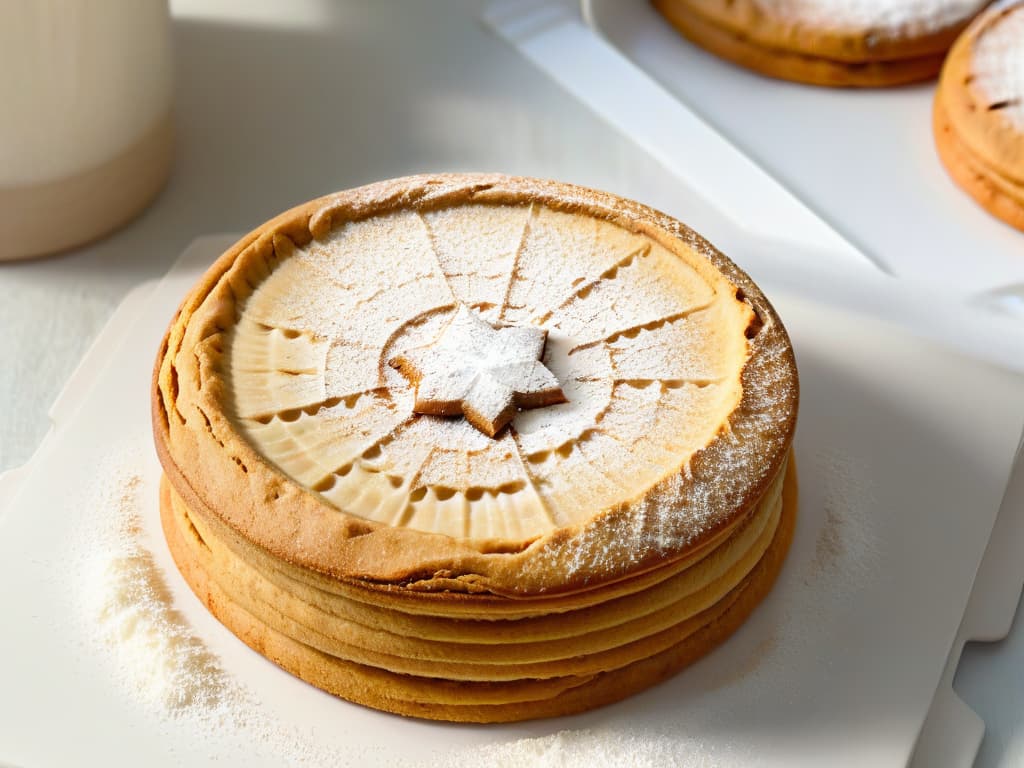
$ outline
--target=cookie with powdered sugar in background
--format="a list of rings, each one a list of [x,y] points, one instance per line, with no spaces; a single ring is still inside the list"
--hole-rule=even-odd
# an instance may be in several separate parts
[[[653,5],[683,35],[701,47],[725,59],[770,77],[817,85],[839,87],[877,87],[898,85],[931,79],[939,73],[947,50],[971,19],[987,5],[987,0],[653,0]]]
[[[938,154],[953,180],[990,213],[1024,231],[1024,0],[997,2],[975,21],[956,42],[945,64],[934,101],[933,124]]]

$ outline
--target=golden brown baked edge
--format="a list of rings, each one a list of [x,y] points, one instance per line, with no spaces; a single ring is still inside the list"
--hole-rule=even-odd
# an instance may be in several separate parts
[[[756,0],[731,0],[725,3],[720,0],[654,0],[654,6],[660,10],[671,7],[678,13],[697,14],[705,21],[733,34],[743,36],[760,47],[842,63],[882,62],[930,57],[942,57],[971,19],[987,3],[978,1],[975,8],[945,24],[928,25],[918,18],[917,29],[892,27],[844,25],[838,21],[815,23],[808,19],[796,21]]]
[[[944,53],[885,60],[846,61],[770,45],[734,30],[723,27],[671,0],[654,0],[654,5],[682,36],[714,55],[765,76],[798,83],[829,87],[866,88],[895,86],[932,79],[940,72]]]
[[[604,193],[555,182],[494,175],[458,174],[417,176],[375,184],[312,201],[279,216],[250,233],[218,259],[183,302],[160,348],[153,379],[153,424],[157,452],[176,490],[188,503],[216,511],[228,525],[279,559],[329,576],[413,590],[437,589],[528,595],[582,589],[629,577],[682,557],[726,531],[751,509],[782,467],[795,429],[798,385],[795,362],[786,332],[770,304],[753,282],[728,259],[682,223],[645,206]],[[685,246],[703,255],[709,275],[723,274],[758,316],[750,338],[750,355],[742,373],[743,398],[730,423],[730,431],[693,456],[685,483],[674,476],[654,488],[645,498],[609,511],[587,525],[563,529],[511,552],[500,542],[455,540],[435,534],[389,528],[341,513],[267,464],[237,432],[221,411],[223,395],[214,369],[224,332],[234,320],[236,306],[252,289],[252,274],[266,274],[294,249],[344,223],[398,208],[422,210],[461,203],[522,204],[526,201],[601,218],[651,238],[672,250]],[[715,513],[703,531],[688,530],[680,519],[675,549],[638,548],[635,542],[665,534],[643,526],[651,510],[661,505],[705,505]],[[572,570],[568,562],[597,561],[602,567]]]
[[[933,132],[937,154],[951,179],[974,199],[976,203],[993,216],[1019,230],[1024,231],[1024,187],[1020,187],[1020,195],[1016,197],[1008,192],[1009,180],[996,179],[978,158],[971,156],[970,150],[956,133],[948,117],[941,94],[937,94],[933,106]]]

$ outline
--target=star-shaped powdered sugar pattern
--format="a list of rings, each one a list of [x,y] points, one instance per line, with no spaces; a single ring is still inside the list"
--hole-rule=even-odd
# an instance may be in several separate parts
[[[511,420],[519,408],[527,409],[567,402],[558,381],[541,361],[548,331],[533,327],[494,327],[465,305],[460,305],[453,319],[435,344],[406,351],[388,361],[416,386],[415,413],[448,416],[462,415],[481,432],[493,437]]]

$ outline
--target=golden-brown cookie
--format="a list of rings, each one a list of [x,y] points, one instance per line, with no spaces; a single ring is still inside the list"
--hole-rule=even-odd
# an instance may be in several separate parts
[[[171,498],[173,494],[165,479],[161,486],[161,515],[167,541],[177,565],[194,591],[212,613],[244,642],[291,673],[350,701],[397,714],[461,722],[505,722],[573,714],[617,701],[658,683],[713,650],[738,628],[770,590],[781,569],[795,529],[797,498],[795,464],[789,463],[776,524],[759,536],[767,546],[729,590],[697,612],[685,614],[650,645],[656,650],[636,655],[623,663],[566,671],[558,677],[545,674],[523,680],[511,677],[506,664],[477,664],[477,669],[493,670],[492,677],[479,680],[457,678],[425,680],[409,669],[398,673],[383,667],[378,657],[370,665],[354,661],[309,627],[296,626],[270,610],[270,606],[252,602],[252,583],[232,583],[225,589],[214,574],[225,573],[214,565],[215,554],[190,524],[187,512]]]
[[[208,606],[243,639],[303,678],[355,701],[405,714],[482,721],[541,716],[599,703],[602,696],[564,697],[600,678],[654,682],[651,659],[683,658],[669,652],[729,614],[748,586],[784,540],[783,490],[796,416],[798,385],[792,349],[775,312],[749,278],[692,231],[662,214],[613,196],[557,183],[500,176],[454,175],[402,178],[312,201],[269,222],[228,251],[185,299],[160,351],[154,377],[154,432],[167,483],[161,505],[168,541],[185,577]]]
[[[975,21],[956,42],[944,67],[934,101],[933,126],[938,154],[952,178],[989,212],[1016,228],[1024,230],[1024,2],[998,2]]]
[[[654,5],[685,37],[721,57],[768,76],[810,84],[843,87],[875,87],[896,85],[930,79],[938,73],[946,52],[958,33],[986,3],[982,0],[909,1],[857,0],[744,0],[653,0]]]

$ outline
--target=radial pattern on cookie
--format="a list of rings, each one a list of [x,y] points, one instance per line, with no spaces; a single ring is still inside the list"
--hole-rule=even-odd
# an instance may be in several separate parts
[[[384,524],[474,539],[527,540],[559,527],[585,522],[598,510],[622,504],[681,467],[716,436],[743,391],[738,377],[748,353],[747,332],[753,313],[727,278],[706,266],[702,256],[686,246],[674,252],[655,239],[602,220],[530,203],[522,206],[469,205],[421,212],[401,211],[351,222],[300,248],[278,263],[246,302],[227,344],[230,412],[245,437],[286,474],[343,512]],[[462,418],[464,401],[436,394],[436,403],[455,402],[450,420],[417,416],[416,397],[428,394],[415,367],[422,354],[436,354],[456,315],[465,313],[479,324],[492,323],[477,351],[484,358],[524,333],[537,353],[520,368],[488,367],[487,378],[508,386],[515,376],[554,375],[566,401],[513,413],[510,424],[492,439]],[[458,364],[437,369],[467,388]],[[387,363],[406,357],[412,379]],[[471,418],[502,409],[478,404]],[[500,400],[504,390],[495,386],[488,394]],[[519,408],[532,404],[528,396],[519,396]]]
[[[493,327],[472,310],[462,305],[436,344],[407,351],[390,360],[390,364],[416,385],[415,413],[452,416],[462,414],[479,430],[492,437],[512,419],[518,408],[533,408],[567,402],[558,381],[541,361],[547,333],[544,329],[525,327]]]

